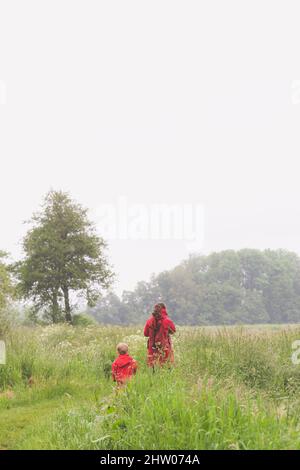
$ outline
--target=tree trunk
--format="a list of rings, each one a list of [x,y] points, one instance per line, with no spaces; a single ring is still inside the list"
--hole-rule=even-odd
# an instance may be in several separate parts
[[[60,317],[60,309],[58,301],[58,292],[56,289],[53,293],[52,298],[52,319],[53,323],[57,323],[59,321]]]
[[[65,307],[65,318],[66,322],[71,323],[72,323],[72,319],[70,303],[69,296],[69,291],[68,287],[64,287],[63,290],[64,299]]]

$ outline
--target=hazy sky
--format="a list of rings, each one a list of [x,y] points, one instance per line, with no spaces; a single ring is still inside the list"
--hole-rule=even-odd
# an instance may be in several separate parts
[[[79,202],[92,209],[91,216],[97,221],[103,203],[117,208],[120,198],[126,199],[130,208],[139,203],[149,210],[155,204],[203,206],[205,211],[203,252],[240,247],[285,248],[300,252],[300,186],[299,182],[300,132],[300,4],[296,1],[164,1],[88,1],[28,1],[0,0],[0,156],[1,160],[0,209],[0,249],[9,250],[15,258],[20,256],[20,240],[25,229],[22,223],[37,209],[43,196],[50,188],[68,190]],[[138,280],[148,279],[151,273],[170,268],[187,256],[191,247],[183,240],[154,240],[147,238],[143,240],[118,239],[109,241],[109,256],[118,275],[117,290],[132,288]]]

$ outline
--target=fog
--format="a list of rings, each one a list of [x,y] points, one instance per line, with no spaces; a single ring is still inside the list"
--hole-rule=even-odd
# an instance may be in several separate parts
[[[21,256],[20,242],[26,230],[23,221],[28,220],[51,188],[69,191],[74,198],[91,210],[90,215],[103,235],[107,234],[110,217],[114,218],[113,226],[124,224],[131,229],[122,237],[118,229],[108,237],[110,259],[117,274],[116,290],[132,289],[136,282],[175,265],[194,251],[206,253],[231,248],[284,248],[300,252],[299,127],[300,123],[299,2],[179,1],[79,1],[25,2],[0,0],[0,155],[1,161],[0,210],[1,222],[0,249],[9,251],[14,260]],[[196,242],[172,226],[167,236],[161,236],[163,219],[168,225],[168,215],[163,215],[155,238],[150,214],[154,207],[176,208],[179,224],[195,234]],[[194,217],[188,221],[184,218],[184,207],[190,207]],[[120,201],[126,201],[127,211],[118,212]],[[197,219],[197,207],[202,215]]]

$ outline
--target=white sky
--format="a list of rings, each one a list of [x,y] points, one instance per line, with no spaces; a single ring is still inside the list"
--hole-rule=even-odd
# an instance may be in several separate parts
[[[9,250],[16,259],[20,254],[20,241],[25,229],[22,223],[37,209],[44,195],[50,188],[66,190],[95,214],[103,203],[115,204],[122,195],[130,204],[204,204],[205,216],[203,252],[240,247],[285,248],[300,252],[300,186],[299,182],[300,130],[300,31],[299,24],[300,4],[296,1],[178,1],[174,0],[130,1],[30,1],[0,0],[0,201],[0,249]],[[172,267],[188,255],[187,242],[172,240],[115,240],[110,243],[109,255],[118,275],[117,290],[132,288],[138,280],[148,279],[150,274]]]

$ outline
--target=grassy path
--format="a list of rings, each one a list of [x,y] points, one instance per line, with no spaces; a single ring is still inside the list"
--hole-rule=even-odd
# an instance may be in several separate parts
[[[87,403],[92,404],[94,399],[94,391],[92,386],[80,384],[66,387],[64,384],[56,385],[51,384],[46,390],[37,388],[33,390],[28,389],[17,391],[14,397],[4,403],[0,401],[0,450],[12,450],[20,447],[21,443],[30,435],[35,435],[36,430],[48,423],[61,411],[67,412],[74,407],[83,406]]]
[[[60,413],[68,414],[70,410],[84,408],[93,408],[96,401],[103,397],[108,396],[111,390],[110,382],[104,381],[103,386],[89,382],[68,380],[64,382],[49,382],[46,387],[37,385],[32,388],[22,387],[16,389],[12,398],[8,400],[0,396],[0,450],[10,450],[28,448],[34,441],[34,448],[43,448],[43,443],[39,438],[39,431],[44,428],[51,427],[51,423],[58,421]]]
[[[20,441],[28,429],[46,420],[55,413],[58,409],[65,408],[69,400],[55,400],[46,400],[36,403],[28,403],[27,405],[19,406],[14,406],[9,409],[3,410],[0,411],[0,450],[7,450],[14,449],[16,444]]]

